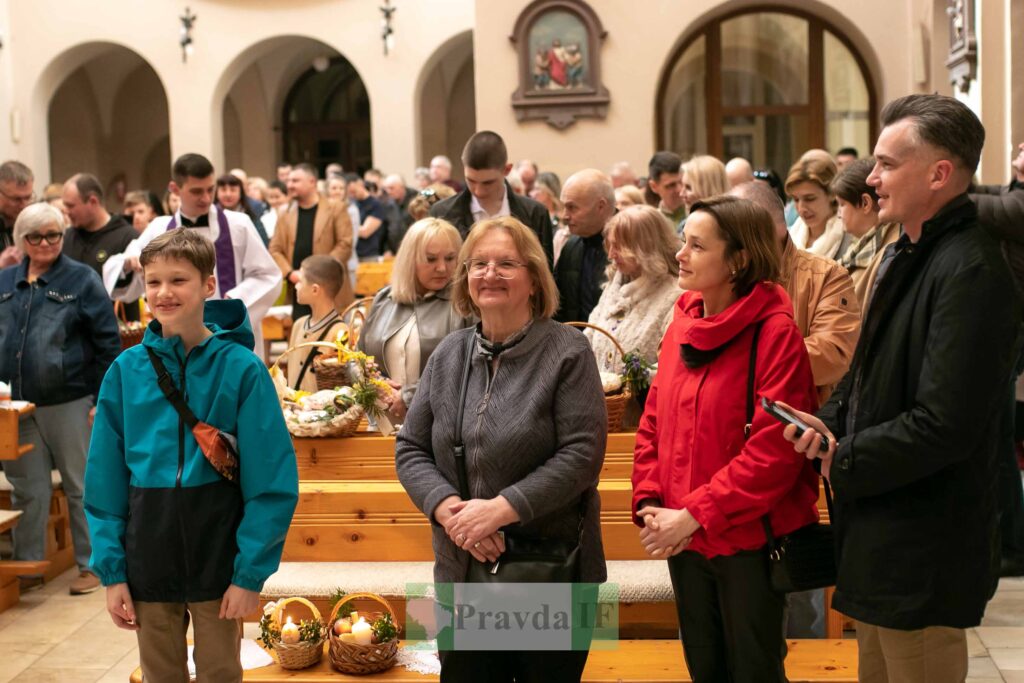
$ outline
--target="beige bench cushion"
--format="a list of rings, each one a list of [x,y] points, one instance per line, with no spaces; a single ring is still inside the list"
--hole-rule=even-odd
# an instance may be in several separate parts
[[[312,598],[328,598],[339,588],[346,592],[371,592],[387,597],[404,597],[407,583],[431,583],[433,579],[432,562],[283,562],[278,571],[268,579],[262,592],[263,597],[274,599],[293,596],[302,596]],[[666,602],[674,600],[667,562],[660,560],[643,561],[608,561],[608,591],[612,585],[618,585],[620,603]]]
[[[13,488],[4,473],[0,471],[0,492],[11,492]],[[51,471],[51,477],[52,485],[55,490],[60,488],[62,483],[60,472],[55,469]]]

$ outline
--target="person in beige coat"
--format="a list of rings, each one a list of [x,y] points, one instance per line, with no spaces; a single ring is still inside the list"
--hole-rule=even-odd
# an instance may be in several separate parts
[[[346,205],[319,195],[316,189],[316,170],[306,164],[298,164],[290,173],[288,183],[289,193],[293,200],[281,214],[269,246],[269,251],[289,286],[291,294],[299,277],[299,267],[303,259],[311,255],[329,254],[345,267],[353,251],[353,232]],[[337,307],[341,310],[354,300],[351,279],[346,272],[343,286],[336,299]],[[307,253],[296,253],[296,243],[307,247],[309,243],[304,241],[298,230],[307,225],[311,213],[312,220],[311,250]]]
[[[831,259],[797,248],[787,232],[783,206],[777,195],[766,183],[756,182],[738,185],[730,193],[764,207],[772,217],[782,252],[782,283],[794,305],[794,318],[805,340],[820,404],[824,404],[835,386],[848,370],[860,332],[860,307],[851,277],[843,267]]]

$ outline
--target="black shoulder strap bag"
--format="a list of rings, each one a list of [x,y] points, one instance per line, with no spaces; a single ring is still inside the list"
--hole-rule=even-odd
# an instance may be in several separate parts
[[[583,494],[580,505],[579,535],[575,541],[562,541],[530,535],[518,530],[502,530],[506,549],[495,563],[482,563],[471,557],[466,583],[571,583],[578,580],[580,547],[583,540],[583,512],[587,496]],[[462,433],[463,417],[475,341],[474,336],[471,332],[468,336],[466,357],[456,416],[454,455],[460,495],[465,501],[471,498]]]
[[[808,525],[779,538],[774,537],[768,514],[761,518],[767,541],[770,579],[773,589],[782,593],[807,591],[835,585],[836,573],[835,541],[832,527],[818,522]],[[755,407],[756,358],[761,327],[760,323],[755,329],[750,354],[747,391],[745,436],[749,438]],[[833,514],[832,496],[828,481],[823,479],[826,501],[831,521]]]
[[[181,393],[175,385],[165,366],[157,354],[147,345],[146,350],[157,376],[158,386],[179,415],[179,449],[183,440],[183,427],[187,426],[192,433],[205,458],[218,474],[229,481],[239,483],[239,457],[237,440],[234,436],[198,419],[189,407]]]

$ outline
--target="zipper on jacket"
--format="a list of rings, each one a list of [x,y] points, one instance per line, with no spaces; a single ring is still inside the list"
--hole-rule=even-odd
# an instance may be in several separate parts
[[[485,369],[487,370],[486,379],[485,392],[483,397],[477,408],[476,413],[475,433],[477,446],[474,457],[467,460],[467,473],[476,468],[472,466],[479,462],[480,452],[480,433],[482,429],[482,425],[483,415],[488,406],[494,379],[499,371],[501,363],[501,357],[500,355],[495,358],[495,362],[492,374],[489,362],[485,362]],[[470,477],[470,481],[479,480],[479,477]],[[472,483],[470,483],[470,493],[473,494],[472,487]],[[472,355],[469,361],[472,362]]]
[[[175,496],[177,500],[177,512],[182,545],[184,569],[183,586],[183,600],[188,601],[190,570],[187,533],[184,515],[184,496],[182,483],[185,455],[185,423],[179,415],[178,420],[178,463],[175,486]],[[186,352],[181,368],[181,385],[180,389],[183,399],[187,404],[186,381],[186,369],[188,356]]]

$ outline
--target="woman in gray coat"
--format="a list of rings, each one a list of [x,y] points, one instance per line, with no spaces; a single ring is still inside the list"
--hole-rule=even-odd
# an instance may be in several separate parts
[[[397,475],[414,502],[432,522],[436,583],[465,582],[472,563],[499,563],[505,548],[501,530],[580,544],[577,581],[603,583],[606,572],[600,529],[600,504],[597,487],[606,445],[607,417],[599,373],[589,345],[581,332],[550,320],[559,299],[542,247],[533,232],[513,217],[484,220],[472,229],[459,255],[460,264],[453,287],[453,305],[462,315],[478,314],[481,324],[449,335],[429,359],[396,446]],[[579,681],[588,651],[520,652],[483,652],[454,650],[442,653],[442,680],[533,681]],[[459,495],[457,467],[453,455],[457,409],[465,364],[470,363],[461,434],[471,499],[463,500]]]

